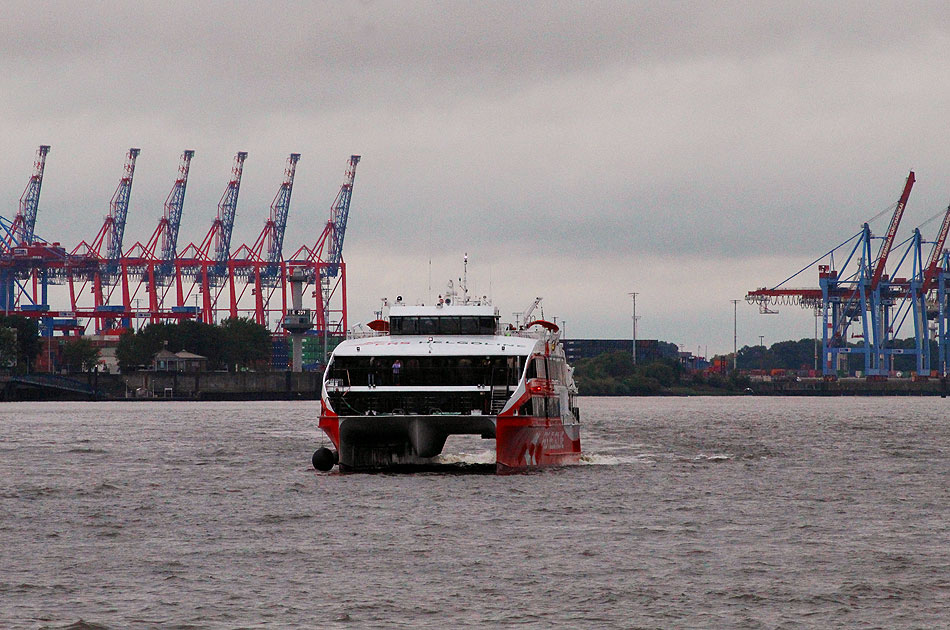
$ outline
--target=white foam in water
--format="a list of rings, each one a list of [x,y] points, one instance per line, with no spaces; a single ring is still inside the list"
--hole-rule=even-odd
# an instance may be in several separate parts
[[[465,464],[469,465],[484,464],[492,464],[496,463],[496,454],[494,450],[486,450],[478,453],[453,453],[441,454],[435,458],[435,462],[439,464]]]
[[[600,453],[583,453],[580,459],[580,464],[585,465],[606,465],[604,466],[627,464],[648,461],[653,461],[653,454],[642,454],[623,456],[608,455]]]
[[[703,454],[702,453],[694,457],[694,461],[723,461],[733,459],[734,455],[725,453]]]

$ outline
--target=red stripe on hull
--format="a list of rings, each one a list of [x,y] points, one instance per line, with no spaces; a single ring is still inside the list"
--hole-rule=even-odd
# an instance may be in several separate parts
[[[336,449],[339,450],[340,446],[339,427],[339,419],[337,414],[330,410],[321,402],[321,415],[319,420],[318,427],[323,430],[330,439]]]
[[[581,455],[579,424],[570,427],[576,435],[572,437],[560,418],[552,418],[521,416],[502,416],[497,419],[496,438],[496,460],[499,470],[514,470],[534,467],[566,465],[578,463]]]

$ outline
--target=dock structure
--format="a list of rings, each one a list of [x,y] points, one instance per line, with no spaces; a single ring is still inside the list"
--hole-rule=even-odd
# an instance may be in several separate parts
[[[813,310],[821,320],[821,371],[826,380],[847,374],[844,366],[849,355],[857,354],[863,357],[863,375],[870,379],[885,379],[894,373],[893,362],[896,355],[912,355],[915,359],[914,378],[946,377],[950,366],[950,256],[945,248],[950,225],[950,205],[942,212],[943,220],[934,241],[925,241],[918,226],[903,243],[894,243],[915,181],[915,173],[911,171],[893,211],[886,234],[875,237],[866,221],[859,232],[777,285],[747,292],[746,301],[759,307],[760,313],[773,315],[775,306],[792,305]],[[789,284],[806,271],[817,267],[819,287],[801,288]],[[901,330],[912,329],[914,348],[904,348],[895,343]],[[894,248],[902,253],[895,264],[890,265]],[[936,357],[930,342],[936,341]],[[928,245],[930,249],[929,256],[923,255]]]
[[[341,188],[330,208],[329,217],[311,245],[303,244],[289,256],[284,255],[284,237],[300,153],[290,153],[284,175],[259,236],[252,244],[232,245],[231,234],[235,223],[246,152],[237,152],[230,176],[208,234],[199,244],[177,245],[194,150],[185,150],[157,227],[146,243],[139,241],[126,248],[123,244],[139,148],[129,148],[120,179],[101,229],[91,241],[82,241],[71,249],[37,236],[35,231],[49,145],[41,145],[31,175],[13,220],[0,216],[0,314],[36,318],[44,335],[120,334],[142,322],[154,323],[193,320],[212,324],[230,317],[247,317],[282,336],[289,333],[283,326],[289,311],[308,313],[313,334],[323,337],[343,337],[348,326],[346,303],[346,267],[342,250],[359,155],[348,158]],[[314,298],[297,309],[287,301],[292,277],[302,295]],[[59,294],[60,303],[54,303],[53,293]],[[57,284],[64,289],[50,292]]]

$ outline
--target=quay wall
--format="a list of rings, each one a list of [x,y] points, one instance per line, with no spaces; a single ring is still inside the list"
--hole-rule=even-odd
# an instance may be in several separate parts
[[[764,395],[846,396],[901,395],[948,395],[948,383],[946,378],[932,378],[924,380],[915,380],[908,378],[891,379],[880,381],[869,380],[862,378],[844,378],[826,381],[822,379],[804,378],[796,380],[794,379],[753,382],[750,388],[753,394]]]
[[[40,374],[20,376],[0,375],[0,400],[14,401],[19,400],[133,400],[137,399],[212,400],[274,400],[319,399],[322,382],[322,372],[240,372],[236,373],[216,372],[142,372],[124,374],[83,373],[66,376]]]
[[[323,373],[315,372],[286,372],[197,372],[189,373],[167,372],[137,372],[118,376],[124,388],[123,398],[162,398],[216,400],[253,399],[319,399]]]

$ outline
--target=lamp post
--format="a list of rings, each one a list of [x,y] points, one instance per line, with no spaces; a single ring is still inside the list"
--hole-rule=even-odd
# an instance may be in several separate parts
[[[632,297],[632,309],[633,307],[632,316],[632,361],[635,366],[637,362],[636,343],[637,336],[636,335],[636,324],[637,320],[636,309],[636,300],[637,292],[631,292],[627,293]]]
[[[733,370],[736,371],[737,369],[737,305],[739,302],[739,300],[735,299],[731,300],[734,306],[734,357]]]

